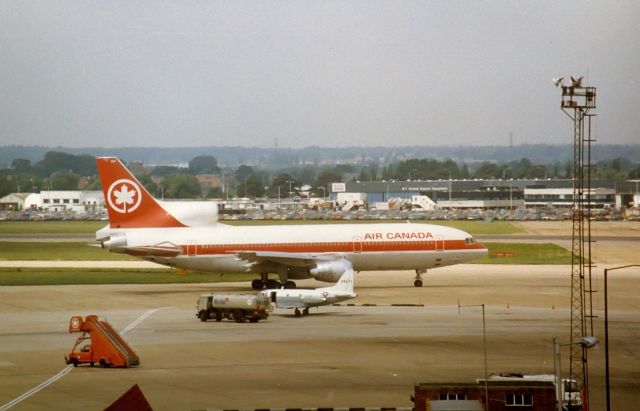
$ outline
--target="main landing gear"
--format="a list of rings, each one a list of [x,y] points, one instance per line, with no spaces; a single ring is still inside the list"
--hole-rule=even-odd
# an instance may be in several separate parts
[[[415,288],[416,287],[423,287],[422,274],[426,274],[427,270],[425,269],[418,269],[420,270],[416,270],[416,275],[414,283]]]
[[[252,280],[251,285],[254,290],[273,289],[278,289],[283,287],[286,289],[296,289],[296,283],[292,281],[286,281],[283,283],[277,280],[271,279],[268,278],[268,273],[261,273],[261,279],[256,279]]]
[[[298,308],[296,308],[294,312],[295,317],[306,316],[309,314],[309,310],[308,308],[304,308],[302,311],[302,314]]]

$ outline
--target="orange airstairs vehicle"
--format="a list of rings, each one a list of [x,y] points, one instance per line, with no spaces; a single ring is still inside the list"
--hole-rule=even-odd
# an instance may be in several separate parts
[[[72,364],[77,367],[80,364],[88,364],[93,367],[96,362],[103,367],[127,367],[138,366],[140,362],[138,355],[125,341],[118,332],[113,329],[108,322],[99,320],[96,315],[89,315],[85,318],[78,316],[73,316],[69,322],[69,333],[82,332],[82,335],[77,339],[72,351],[64,359],[67,364]]]

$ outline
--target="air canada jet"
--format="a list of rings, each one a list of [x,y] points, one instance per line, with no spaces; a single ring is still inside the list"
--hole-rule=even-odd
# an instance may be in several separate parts
[[[415,287],[422,287],[422,276],[428,269],[461,263],[486,255],[487,249],[466,232],[457,229],[435,225],[398,223],[392,224],[343,224],[264,226],[231,226],[217,222],[217,203],[205,201],[160,201],[152,197],[117,157],[97,157],[97,166],[108,212],[109,224],[96,232],[96,241],[111,252],[123,253],[168,266],[189,270],[228,273],[255,273],[258,277],[251,284],[254,289],[296,288],[292,280],[310,278],[327,282],[337,282],[347,268],[360,271],[416,270]],[[269,279],[269,273],[277,275],[280,281]]]
[[[335,263],[342,263],[344,272],[334,286],[315,289],[272,289],[261,291],[261,293],[269,297],[276,308],[295,309],[295,317],[301,316],[300,308],[303,308],[302,315],[309,315],[309,308],[332,304],[357,297],[354,291],[354,272],[350,263],[346,260],[339,260]]]

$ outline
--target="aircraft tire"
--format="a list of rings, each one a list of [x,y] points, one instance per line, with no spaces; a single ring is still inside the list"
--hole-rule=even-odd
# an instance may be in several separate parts
[[[303,316],[307,316],[309,313],[309,309],[307,308],[305,308],[302,313]]]
[[[284,282],[283,287],[286,289],[295,289],[296,287],[296,283],[293,281],[289,281],[291,280]]]
[[[270,279],[266,281],[266,288],[271,289],[275,289],[279,288],[279,281]]]
[[[263,288],[263,281],[259,279],[254,279],[253,281],[252,279],[251,285],[252,289],[257,290],[262,290]]]
[[[423,281],[418,279],[414,281],[414,286],[417,287],[422,287],[423,285]]]
[[[300,317],[301,315],[300,311],[297,307],[294,312],[295,317]]]

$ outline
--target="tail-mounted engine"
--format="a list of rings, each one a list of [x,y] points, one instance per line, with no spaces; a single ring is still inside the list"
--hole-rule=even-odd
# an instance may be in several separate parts
[[[345,271],[351,268],[351,263],[347,260],[335,260],[322,262],[317,263],[315,267],[309,270],[310,275],[319,281],[328,282],[337,282]]]
[[[119,235],[114,235],[110,236],[108,240],[104,241],[102,241],[101,246],[104,249],[112,250],[118,248],[127,246],[126,236],[123,234],[117,234]]]

